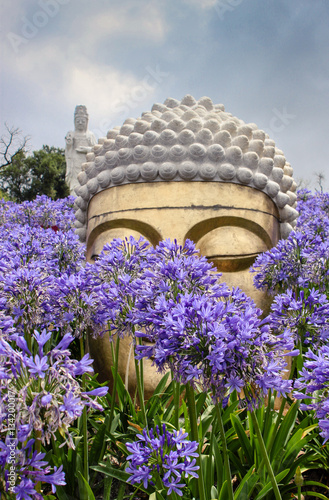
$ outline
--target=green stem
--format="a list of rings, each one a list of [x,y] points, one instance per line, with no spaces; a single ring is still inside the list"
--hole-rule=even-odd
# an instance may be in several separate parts
[[[271,437],[270,441],[267,447],[268,453],[270,453],[275,440],[278,428],[281,422],[283,412],[287,401],[287,397],[282,397],[282,399],[280,407],[275,424]],[[290,372],[289,379],[290,380],[292,379],[296,368],[297,362],[297,357],[294,357],[293,360]],[[261,469],[264,463],[264,459],[263,459],[260,465],[259,471]]]
[[[175,380],[174,381],[173,372],[171,372],[173,386],[174,404],[174,425],[177,430],[179,430],[179,411],[180,391],[180,383]]]
[[[117,336],[116,341],[115,356],[114,354],[113,365],[114,369],[113,380],[112,392],[111,403],[110,412],[109,425],[111,425],[113,419],[114,413],[115,404],[116,396],[116,392],[118,376],[118,362],[119,356],[120,338],[121,337]],[[102,448],[102,454],[99,459],[102,459],[105,451],[105,443],[104,441]]]
[[[135,500],[133,499],[138,497],[135,497],[136,494],[140,489],[142,485],[141,485],[137,487],[132,494],[129,499],[130,500]]]
[[[111,496],[111,491],[113,478],[111,477],[105,477],[104,480],[104,495],[103,500],[110,500]]]
[[[298,500],[301,500],[302,496],[301,495],[301,486],[298,486]]]
[[[269,443],[267,448],[268,452],[269,453],[270,453],[276,437],[278,428],[281,422],[282,415],[284,410],[287,399],[284,397],[283,396],[282,400],[275,424],[275,426]],[[264,463],[264,461],[261,462]]]
[[[105,435],[99,455],[97,463],[98,463],[103,459],[105,452],[107,444],[106,437],[110,429],[111,424],[113,420],[115,404],[116,396],[116,391],[118,376],[118,363],[120,342],[120,338],[121,337],[117,336],[115,344],[115,351],[114,353],[113,342],[111,342],[112,357],[114,369],[113,379],[113,383],[111,399],[110,416],[108,420],[105,420],[106,424],[105,425]],[[98,472],[94,471],[91,483],[93,484],[95,480],[97,473]]]
[[[189,414],[190,418],[191,432],[191,436],[192,440],[198,442],[199,452],[199,456],[197,459],[197,465],[200,467],[199,470],[198,487],[200,500],[205,500],[206,496],[205,495],[205,491],[204,487],[202,466],[201,455],[202,451],[201,444],[199,440],[197,419],[196,408],[195,396],[194,391],[190,384],[186,384],[186,396]]]
[[[142,393],[144,396],[144,362],[143,357],[139,362],[140,373],[140,377]],[[143,343],[141,338],[139,338],[138,341],[139,345],[143,345]],[[135,332],[135,328],[133,331]],[[136,340],[136,337],[135,338]]]
[[[87,419],[87,409],[84,405],[82,416],[83,434],[83,474],[86,481],[89,482],[89,470],[88,449],[88,442]],[[80,355],[82,360],[84,354],[84,348],[83,337],[80,337]],[[82,387],[84,393],[86,390],[86,377],[85,372],[82,376]]]
[[[27,343],[28,348],[33,356],[32,347],[32,336],[30,332],[29,331],[25,334],[25,338]]]
[[[228,496],[229,500],[233,500],[234,498],[233,490],[232,479],[229,460],[227,450],[227,446],[224,427],[221,414],[222,407],[217,402],[215,406],[220,432],[221,437],[223,452],[223,457],[225,472],[228,488]]]
[[[139,361],[138,361],[135,356],[134,363],[135,361],[135,367],[137,386],[138,394],[140,407],[144,424],[145,427],[148,431],[148,427],[146,415],[144,400],[144,397],[143,384],[140,371]]]
[[[254,411],[251,411],[251,416],[255,431],[258,439],[261,452],[270,478],[275,497],[276,500],[282,500],[282,498],[278,486],[266,449],[262,435],[259,426],[257,418]]]
[[[39,453],[41,452],[41,438],[42,434],[40,430],[38,431],[36,431],[36,433],[35,437],[36,437],[34,445],[35,447],[35,452],[36,450],[38,454]],[[39,493],[41,492],[41,483],[40,481],[36,483],[36,487],[35,488],[38,494]]]

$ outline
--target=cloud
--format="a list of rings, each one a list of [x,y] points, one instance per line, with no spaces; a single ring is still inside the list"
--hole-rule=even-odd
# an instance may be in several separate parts
[[[83,54],[70,58],[64,58],[60,39],[53,38],[53,43],[39,47],[37,57],[33,49],[22,51],[14,60],[7,56],[6,65],[14,80],[26,81],[25,89],[26,95],[37,93],[39,104],[43,103],[44,108],[48,110],[52,108],[55,110],[74,109],[76,104],[85,104],[93,120],[96,135],[105,136],[108,130],[122,121],[129,116],[134,116],[138,108],[148,101],[152,101],[157,88],[168,75],[158,66],[145,66],[141,77],[137,77],[127,69],[123,71],[107,64],[92,60]]]
[[[109,8],[105,9],[100,12],[97,10],[93,11],[87,16],[83,13],[75,19],[72,28],[79,37],[80,44],[86,49],[92,50],[102,43],[101,50],[109,51],[116,48],[116,40],[128,39],[132,39],[140,43],[144,41],[160,43],[164,41],[169,29],[163,12],[158,5],[150,2],[139,3],[137,8],[136,3],[127,1],[123,4],[113,5]]]
[[[184,0],[184,3],[191,6],[203,9],[206,9],[214,7],[218,2],[218,0]]]

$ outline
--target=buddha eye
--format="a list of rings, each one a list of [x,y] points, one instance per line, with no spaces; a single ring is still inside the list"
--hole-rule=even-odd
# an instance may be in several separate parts
[[[253,264],[258,254],[267,250],[266,244],[258,235],[246,228],[235,226],[221,226],[210,231],[200,238],[196,245],[200,252],[204,256],[217,267],[218,271],[232,273],[246,270]]]
[[[214,264],[215,267],[221,272],[237,272],[245,270],[250,268],[253,264],[255,260],[259,253],[253,253],[255,254],[236,256],[207,256],[206,254],[207,259]]]

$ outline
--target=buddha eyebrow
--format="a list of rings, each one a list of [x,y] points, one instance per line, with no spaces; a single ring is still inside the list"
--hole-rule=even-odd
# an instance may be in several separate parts
[[[259,254],[259,252],[253,252],[255,253],[237,254],[222,254],[206,255],[207,259],[220,258],[223,260],[231,258],[235,258],[235,259],[240,257],[242,258],[257,257]]]
[[[186,210],[184,209],[193,210],[207,210],[211,209],[216,210],[220,210],[224,209],[231,210],[242,210],[252,212],[262,213],[271,216],[277,220],[280,221],[278,217],[272,213],[254,208],[249,208],[232,206],[218,205],[220,204],[212,205],[195,205],[191,204],[193,205],[179,206],[148,207],[146,208],[133,208],[109,211],[94,215],[88,219],[89,221],[93,219],[107,215],[129,212],[134,212],[154,210],[160,211],[161,210]]]

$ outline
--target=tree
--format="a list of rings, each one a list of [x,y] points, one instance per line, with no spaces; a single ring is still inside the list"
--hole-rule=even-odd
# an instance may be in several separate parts
[[[0,186],[2,194],[4,194],[6,199],[11,199],[9,200],[20,202],[25,200],[25,192],[27,188],[28,168],[25,164],[25,154],[23,150],[19,150],[11,157],[11,161],[2,166],[0,173]]]
[[[1,194],[12,201],[21,202],[27,200],[31,201],[38,195],[44,194],[53,199],[62,198],[68,196],[70,192],[69,188],[65,181],[66,164],[65,159],[64,149],[44,145],[41,150],[35,151],[31,154],[28,154],[29,146],[29,136],[24,136],[20,128],[10,127],[5,123],[6,132],[0,139],[0,184]]]
[[[45,144],[41,150],[35,151],[28,157],[23,150],[17,151],[11,158],[10,163],[3,165],[0,171],[0,188],[11,200],[19,202],[27,200],[31,201],[38,195],[44,194],[53,199],[67,197],[70,193],[69,188],[65,181],[65,175],[66,167],[64,149],[60,148],[50,147]]]
[[[320,188],[315,190],[318,191],[321,193],[323,193],[323,184],[325,181],[325,174],[324,176],[323,172],[316,172],[314,175],[316,176],[317,182],[319,187]]]
[[[5,167],[11,164],[16,155],[20,155],[21,153],[25,153],[29,143],[30,137],[22,135],[22,131],[18,128],[10,127],[5,122],[6,133],[0,139],[0,167]]]
[[[34,151],[32,156],[28,156],[25,160],[25,164],[28,166],[30,186],[26,193],[27,199],[31,200],[40,194],[45,194],[53,199],[62,198],[68,196],[70,192],[69,188],[65,181],[66,164],[65,159],[65,151],[61,148],[51,147],[44,145],[42,149],[38,151]]]

